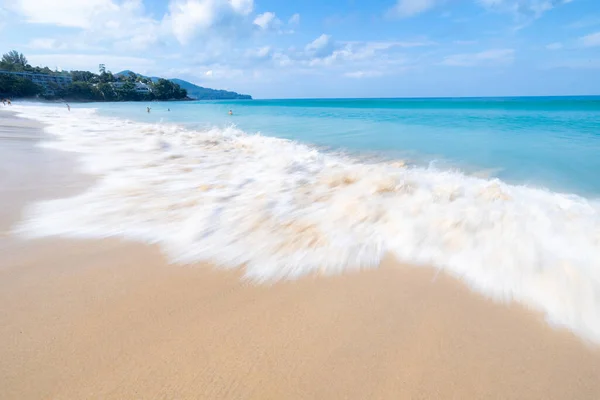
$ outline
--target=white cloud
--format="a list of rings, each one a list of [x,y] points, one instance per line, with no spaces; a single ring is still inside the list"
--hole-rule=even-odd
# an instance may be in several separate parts
[[[68,0],[54,2],[31,0],[17,0],[12,6],[13,10],[24,17],[28,23],[45,24],[81,29],[79,31],[63,37],[36,39],[32,40],[29,45],[33,48],[50,50],[79,49],[88,47],[95,48],[103,43],[121,50],[142,50],[156,43],[161,32],[159,22],[146,16],[142,0],[125,0],[118,3],[111,0],[96,0],[76,1]]]
[[[324,47],[329,43],[331,42],[331,35],[323,34],[306,46],[307,50],[319,49]]]
[[[240,13],[238,14],[246,15],[250,14],[253,10],[254,6],[254,1],[252,0],[227,0],[231,5],[231,6],[235,12]]]
[[[322,58],[332,54],[335,48],[334,40],[333,42],[331,35],[323,34],[316,39],[305,47],[306,52],[313,57]]]
[[[563,44],[559,42],[555,42],[550,44],[549,44],[545,46],[546,49],[551,50],[558,50],[563,48]]]
[[[49,24],[67,27],[86,28],[90,26],[93,20],[98,14],[118,10],[119,6],[111,0],[66,0],[56,1],[34,0],[16,0],[11,3],[7,2],[6,6],[25,17],[27,22],[42,24]]]
[[[356,71],[348,72],[344,74],[345,77],[354,78],[368,78],[379,77],[383,75],[384,74],[380,71],[372,70],[371,71],[367,70],[368,71]]]
[[[288,24],[291,25],[299,25],[300,23],[300,14],[296,13],[297,14],[292,15],[288,21]]]
[[[120,5],[118,9],[110,13],[104,13],[97,15],[92,24],[84,33],[84,38],[86,43],[108,43],[120,51],[143,50],[157,43],[164,32],[160,22],[147,16],[144,7],[142,0],[126,0]]]
[[[271,12],[265,12],[265,13],[257,15],[253,22],[253,23],[259,27],[263,30],[267,30],[277,26],[281,24],[281,21],[276,17],[275,13]]]
[[[422,46],[434,45],[435,43],[427,40],[409,41],[352,41],[348,42],[334,41],[330,35],[322,35],[305,47],[304,51],[297,51],[290,49],[287,54],[281,53],[274,53],[272,60],[276,66],[296,71],[301,70],[307,73],[323,73],[327,70],[334,71],[341,76],[352,78],[371,78],[376,76],[397,74],[415,66],[420,57],[410,57],[405,54],[406,49]]]
[[[320,75],[334,73],[337,77],[366,78],[396,74],[412,67],[417,58],[412,59],[401,53],[408,48],[433,44],[427,40],[388,42],[346,42],[336,41],[325,33],[303,47],[275,48],[268,46],[262,46],[247,48],[236,48],[206,57],[204,53],[187,61],[188,65],[180,65],[179,69],[173,73],[189,77],[193,76],[200,80],[210,80],[213,85],[231,84],[234,78],[239,78],[241,83],[245,79],[260,79],[266,82],[271,77],[282,79],[287,76],[303,74]],[[212,76],[205,76],[205,71],[212,71]]]
[[[323,35],[306,47],[306,54],[310,59],[309,66],[323,66],[351,62],[365,62],[369,63],[375,60],[388,62],[391,60],[402,60],[405,58],[401,54],[397,54],[399,50],[416,47],[434,45],[435,43],[427,40],[415,41],[386,41],[360,42],[356,41],[346,42],[334,42],[329,35]]]
[[[452,55],[445,57],[441,64],[449,66],[459,66],[466,67],[488,65],[494,66],[511,64],[514,59],[514,49],[492,49],[476,53],[460,54]]]
[[[578,40],[579,44],[583,47],[595,47],[600,46],[600,32],[596,32],[582,37]]]
[[[183,44],[187,43],[200,32],[205,32],[216,26],[224,24],[235,24],[237,17],[243,17],[248,15],[252,12],[254,4],[252,0],[172,0],[169,4],[169,14],[165,17],[164,22],[168,25],[179,42]]]
[[[436,0],[398,0],[396,5],[392,8],[391,13],[402,18],[411,17],[429,10],[433,8],[436,4]]]
[[[272,59],[275,64],[275,66],[280,67],[288,67],[294,64],[294,60],[288,55],[280,52],[273,54]]]
[[[174,38],[181,44],[186,45],[195,37],[201,36],[206,47],[209,42],[223,46],[233,36],[240,36],[242,32],[251,33],[253,25],[252,12],[254,8],[254,0],[170,0],[166,14],[155,19],[145,11],[143,0],[58,0],[54,2],[43,0],[15,0],[10,5],[10,9],[24,18],[26,22],[74,28],[80,29],[67,35],[59,32],[58,36],[30,41],[31,48],[51,50],[78,50],[88,47],[105,51],[111,50],[121,54],[145,50],[153,46],[166,44]],[[282,23],[272,12],[265,12],[254,19],[255,23],[262,29],[278,28]]]

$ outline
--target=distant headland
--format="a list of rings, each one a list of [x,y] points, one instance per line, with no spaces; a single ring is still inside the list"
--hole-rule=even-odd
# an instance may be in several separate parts
[[[251,100],[252,96],[224,90],[220,90],[202,87],[181,79],[173,78],[168,80],[180,86],[181,88],[186,90],[189,97],[195,100],[230,100],[234,99],[247,100]],[[141,75],[129,70],[125,70],[114,75],[118,77],[134,75],[141,77],[143,79],[147,79],[152,82],[156,82],[162,78],[155,77],[149,77]]]
[[[149,77],[127,70],[114,74],[106,68],[104,64],[99,64],[99,70],[98,74],[88,71],[53,71],[46,67],[32,67],[23,54],[13,50],[3,55],[0,61],[0,98],[38,98],[48,100],[87,101],[127,101],[210,100],[253,99],[250,95],[239,94],[235,92],[205,88],[180,79],[167,79],[156,77]]]

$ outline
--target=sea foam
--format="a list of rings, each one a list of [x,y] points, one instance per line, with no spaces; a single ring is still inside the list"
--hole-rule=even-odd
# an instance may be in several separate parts
[[[400,162],[363,163],[348,157],[320,152],[309,146],[287,140],[246,133],[234,127],[196,131],[170,124],[146,124],[99,116],[94,110],[23,106],[15,109],[47,124],[46,130],[57,138],[43,145],[78,153],[84,170],[99,177],[93,186],[83,194],[70,198],[46,201],[32,205],[15,231],[28,238],[55,235],[82,238],[115,236],[158,244],[173,262],[189,263],[207,260],[223,266],[244,266],[247,276],[258,281],[293,278],[312,273],[337,273],[349,268],[376,267],[386,252],[410,264],[434,266],[458,277],[483,294],[502,301],[516,301],[543,312],[551,323],[567,327],[584,338],[600,343],[600,204],[578,196],[547,191],[428,168],[408,168]]]

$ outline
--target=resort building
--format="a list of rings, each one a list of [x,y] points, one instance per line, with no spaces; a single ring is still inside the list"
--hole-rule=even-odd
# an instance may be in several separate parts
[[[71,76],[67,74],[44,74],[25,72],[20,72],[8,71],[0,70],[0,74],[4,74],[13,75],[28,79],[42,87],[43,87],[46,94],[53,94],[52,84],[59,85],[57,86],[63,87],[71,84],[72,80]]]
[[[146,84],[141,82],[136,82],[134,83],[135,87],[135,91],[138,93],[143,94],[149,94],[151,91],[150,87]],[[112,85],[114,89],[120,89],[128,82],[113,82]]]

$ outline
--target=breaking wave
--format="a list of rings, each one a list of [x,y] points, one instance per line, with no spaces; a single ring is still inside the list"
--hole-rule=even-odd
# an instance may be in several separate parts
[[[259,281],[292,278],[311,273],[337,273],[349,268],[376,267],[387,253],[406,263],[435,266],[461,279],[477,290],[500,301],[514,300],[545,313],[550,322],[567,327],[586,338],[600,343],[600,207],[597,202],[576,196],[551,192],[432,168],[408,167],[401,162],[364,163],[347,156],[324,153],[294,141],[246,133],[234,127],[197,131],[170,124],[147,124],[99,116],[93,109],[74,109],[68,114],[63,108],[23,106],[21,112],[47,124],[46,130],[57,138],[43,145],[79,153],[84,170],[99,177],[91,189],[75,197],[32,204],[16,232],[27,237],[54,235],[90,238],[115,236],[158,244],[173,262],[189,263],[206,260],[225,266],[244,266],[248,276]]]

